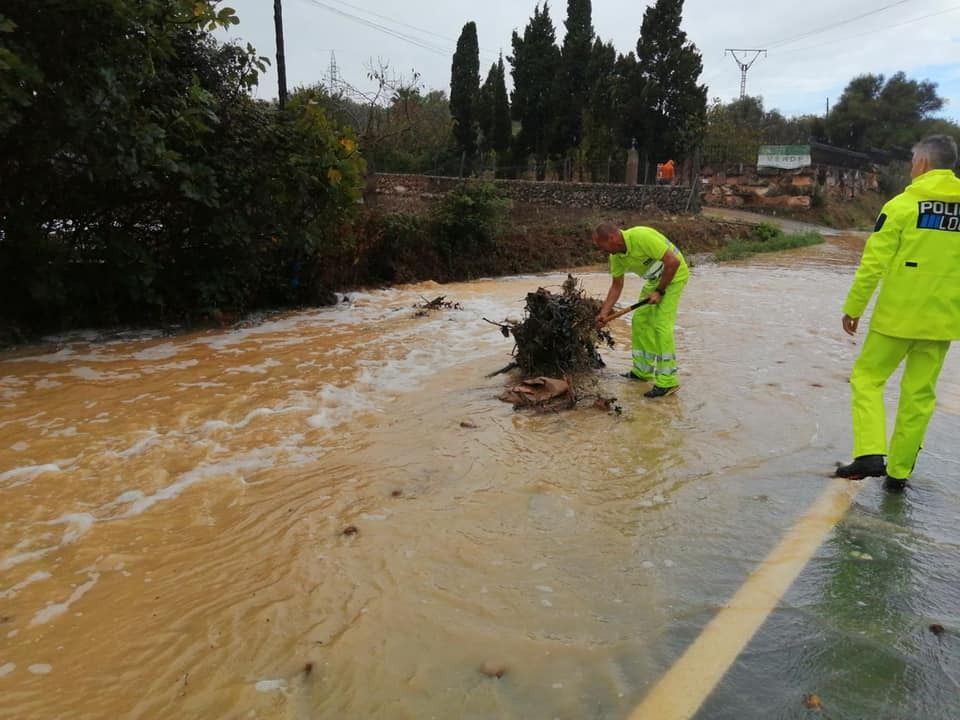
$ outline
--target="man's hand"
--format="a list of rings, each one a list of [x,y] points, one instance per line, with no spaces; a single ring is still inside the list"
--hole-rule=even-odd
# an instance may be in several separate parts
[[[663,300],[663,296],[658,290],[654,289],[648,296],[647,300],[647,304],[652,305],[658,305]]]
[[[848,335],[853,336],[857,333],[859,321],[859,318],[854,318],[845,314],[842,319],[842,323],[843,329]]]
[[[596,316],[596,324],[598,328],[603,328],[609,321],[607,313],[601,313]]]

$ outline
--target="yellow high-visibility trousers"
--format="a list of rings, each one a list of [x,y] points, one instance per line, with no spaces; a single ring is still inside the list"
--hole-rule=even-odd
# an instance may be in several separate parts
[[[936,403],[936,383],[950,345],[950,341],[904,339],[870,331],[859,356],[854,365],[850,381],[854,444],[853,457],[874,454],[887,456],[887,475],[899,479],[907,479],[912,472]],[[886,381],[906,358],[894,431],[887,450],[885,412],[883,395]]]
[[[651,381],[661,387],[675,387],[679,385],[674,329],[680,299],[687,280],[672,282],[668,287],[659,304],[642,306],[635,311],[632,318],[632,335],[633,375],[641,379]],[[653,280],[644,287],[643,295],[648,296],[657,286],[658,280]]]

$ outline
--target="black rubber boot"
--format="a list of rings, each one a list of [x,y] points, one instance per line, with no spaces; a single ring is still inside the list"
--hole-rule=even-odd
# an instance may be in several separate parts
[[[881,477],[886,475],[886,470],[884,460],[882,455],[864,455],[856,458],[849,464],[838,467],[834,476],[849,479],[858,480],[868,477]]]
[[[894,494],[902,494],[905,490],[908,481],[904,479],[899,479],[887,476],[883,484],[883,489],[889,493]]]
[[[644,394],[645,397],[654,399],[664,397],[673,394],[679,390],[679,386],[665,387],[654,385],[655,386]]]

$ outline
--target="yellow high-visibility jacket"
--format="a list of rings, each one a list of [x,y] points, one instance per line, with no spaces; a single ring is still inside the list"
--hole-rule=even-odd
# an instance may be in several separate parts
[[[855,318],[862,317],[878,283],[883,280],[871,323],[871,329],[889,336],[914,339],[941,340],[960,339],[960,179],[950,170],[933,170],[918,177],[900,194],[886,204],[877,220],[875,230],[868,240],[843,309],[845,314]]]

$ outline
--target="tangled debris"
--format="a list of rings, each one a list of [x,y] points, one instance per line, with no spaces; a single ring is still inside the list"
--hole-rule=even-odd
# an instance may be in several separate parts
[[[488,322],[498,326],[505,337],[514,336],[514,362],[494,374],[500,374],[516,367],[529,376],[562,377],[569,374],[598,368],[605,366],[597,348],[602,344],[614,348],[614,340],[608,330],[598,328],[595,319],[602,306],[600,301],[585,294],[577,279],[569,274],[559,294],[540,288],[526,296],[525,317],[523,321]]]
[[[421,297],[423,303],[418,303],[413,306],[417,311],[414,317],[422,317],[427,315],[436,310],[463,310],[462,306],[458,303],[445,300],[447,296],[438,296],[431,300]]]

